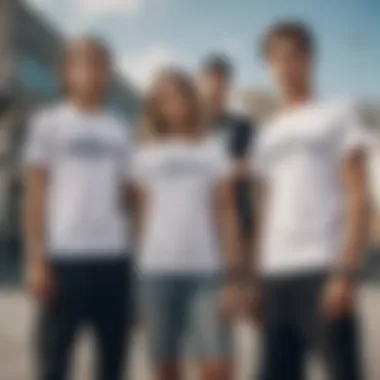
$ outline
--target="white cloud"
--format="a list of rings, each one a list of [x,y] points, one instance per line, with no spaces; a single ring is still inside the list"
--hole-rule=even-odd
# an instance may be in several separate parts
[[[161,45],[155,45],[139,55],[132,56],[128,55],[121,59],[121,70],[127,77],[141,89],[146,89],[151,82],[155,74],[164,66],[178,63],[179,60],[174,51],[168,47]]]
[[[25,0],[30,6],[50,17],[56,25],[70,37],[75,37],[84,33],[89,30],[96,20],[104,16],[120,15],[127,20],[131,17],[137,17],[147,10],[154,12],[165,11],[171,0]],[[60,3],[59,9],[64,11],[62,15],[56,10],[56,5]]]
[[[95,16],[102,15],[106,13],[125,13],[123,14],[133,15],[138,13],[144,8],[145,2],[144,0],[80,0],[79,5],[79,10],[82,14],[90,16]],[[36,1],[42,1],[38,0]]]
[[[62,2],[66,11],[69,16],[60,19],[58,14],[53,14],[52,18],[57,20],[60,27],[70,36],[75,36],[85,31],[94,18],[100,17],[104,15],[122,14],[124,16],[134,16],[140,14],[147,6],[151,0],[74,0],[70,2]],[[54,8],[52,0],[26,0],[32,7],[40,11],[51,12],[55,9]],[[160,7],[165,6],[164,0],[155,0],[159,2]]]

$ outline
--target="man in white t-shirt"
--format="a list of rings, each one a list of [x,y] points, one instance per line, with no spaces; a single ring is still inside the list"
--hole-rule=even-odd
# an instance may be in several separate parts
[[[123,197],[128,187],[131,159],[131,142],[123,123],[102,108],[111,70],[109,54],[103,44],[91,39],[84,39],[71,43],[64,52],[61,63],[61,79],[66,93],[67,101],[38,113],[30,124],[25,153],[26,168],[25,223],[26,272],[28,289],[40,308],[40,321],[37,332],[38,380],[67,380],[69,360],[77,330],[85,323],[89,323],[93,328],[99,344],[99,358],[96,378],[100,380],[121,380],[126,339],[131,326],[132,304],[132,265],[127,253],[130,248]]]
[[[314,56],[314,44],[311,32],[303,24],[295,22],[278,23],[266,33],[263,43],[263,52],[276,83],[283,103],[282,110],[263,126],[254,151],[253,170],[264,188],[259,236],[255,259],[255,269],[263,281],[260,289],[263,345],[263,380],[304,380],[305,354],[317,344],[325,361],[329,379],[340,380],[362,380],[358,338],[355,320],[356,308],[356,283],[361,254],[366,239],[367,207],[367,194],[364,155],[365,138],[358,113],[354,105],[347,102],[327,102],[313,98],[312,75]]]

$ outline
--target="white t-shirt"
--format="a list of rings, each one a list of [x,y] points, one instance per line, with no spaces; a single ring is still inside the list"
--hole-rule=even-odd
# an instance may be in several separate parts
[[[144,193],[147,205],[140,248],[138,254],[140,269],[143,273],[205,273],[216,272],[221,269],[222,262],[217,225],[214,197],[216,184],[224,177],[228,175],[230,168],[229,161],[223,150],[216,144],[209,141],[200,143],[190,143],[178,141],[173,141],[152,146],[143,147],[136,155],[135,170],[135,178]]]
[[[31,123],[25,151],[25,160],[27,166],[40,166],[46,168],[49,180],[47,201],[46,230],[46,244],[48,254],[57,257],[109,257],[123,255],[128,247],[127,222],[122,205],[123,187],[129,180],[132,160],[131,144],[126,125],[113,116],[105,112],[90,114],[83,113],[71,105],[62,104],[41,112],[34,117]]]
[[[261,268],[264,274],[290,273],[325,268],[335,264],[341,251],[343,228],[343,190],[339,170],[343,157],[354,150],[363,148],[366,143],[366,135],[360,123],[358,113],[353,104],[334,102],[308,103],[299,109],[280,115],[263,126],[254,152],[253,169],[267,181],[269,195],[264,222],[261,252]]]

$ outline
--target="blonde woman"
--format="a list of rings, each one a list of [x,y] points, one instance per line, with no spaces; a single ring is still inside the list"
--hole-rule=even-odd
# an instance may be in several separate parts
[[[157,78],[146,98],[143,117],[144,123],[143,131],[144,141],[136,155],[135,170],[135,179],[139,189],[142,217],[139,236],[138,263],[142,278],[149,348],[157,379],[168,380],[181,379],[180,361],[186,337],[190,337],[190,354],[197,362],[201,379],[229,380],[232,374],[232,353],[230,327],[227,319],[236,303],[234,277],[239,265],[238,254],[237,228],[229,181],[230,165],[222,150],[208,140],[204,132],[198,97],[191,79],[179,70],[168,70]]]

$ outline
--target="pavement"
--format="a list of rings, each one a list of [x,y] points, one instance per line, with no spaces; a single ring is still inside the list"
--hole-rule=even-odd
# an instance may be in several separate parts
[[[2,289],[0,293],[0,380],[33,380],[33,362],[32,336],[34,316],[33,306],[26,296],[20,291]],[[364,351],[363,355],[366,368],[366,375],[365,380],[380,380],[380,362],[379,358],[380,344],[380,285],[373,284],[365,286],[361,289],[361,302],[360,309],[364,346]],[[257,333],[253,327],[245,323],[240,323],[235,328],[235,332],[237,355],[236,380],[251,380],[254,369],[257,368],[257,359],[259,355],[259,347]],[[72,376],[72,380],[83,380],[92,379],[91,372],[93,357],[91,350],[91,333],[84,330],[78,342]],[[145,353],[144,331],[137,331],[134,337],[132,357],[130,368],[132,380],[153,380]],[[322,367],[316,359],[311,361],[309,368],[311,380],[324,380],[324,375]],[[188,380],[196,380],[196,374],[190,361],[186,361],[185,370]]]

